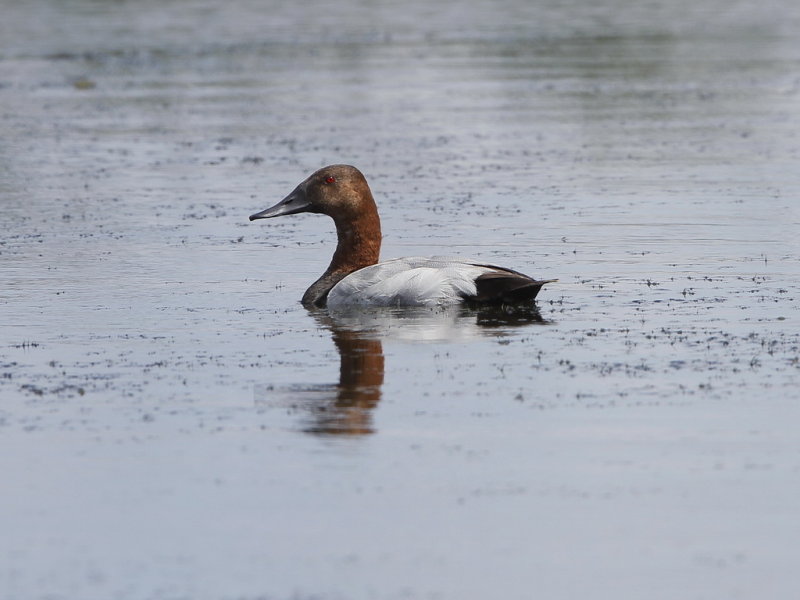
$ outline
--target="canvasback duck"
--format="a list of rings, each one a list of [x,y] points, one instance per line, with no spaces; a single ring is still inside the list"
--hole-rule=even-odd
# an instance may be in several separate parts
[[[331,165],[314,172],[278,204],[248,217],[251,221],[305,212],[325,214],[335,221],[338,243],[329,266],[320,278],[311,285],[302,297],[302,304],[307,307],[384,306],[436,306],[463,303],[473,305],[515,304],[533,301],[543,285],[557,280],[536,280],[511,269],[448,257],[410,257],[378,262],[382,236],[377,208],[366,179],[357,168],[347,165]]]

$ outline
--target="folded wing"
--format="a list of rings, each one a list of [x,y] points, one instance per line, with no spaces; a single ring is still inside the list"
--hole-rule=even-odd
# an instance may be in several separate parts
[[[335,285],[328,296],[328,307],[355,305],[386,306],[437,306],[460,303],[479,305],[513,303],[532,301],[546,281],[537,281],[527,276],[509,269],[446,257],[406,257],[377,264],[352,273]]]

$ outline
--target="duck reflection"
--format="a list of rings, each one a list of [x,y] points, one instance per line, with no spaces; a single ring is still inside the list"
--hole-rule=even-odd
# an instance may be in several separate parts
[[[384,379],[384,358],[381,339],[370,332],[338,325],[335,319],[325,313],[320,312],[313,315],[319,324],[331,332],[332,339],[340,357],[339,384],[334,388],[335,396],[315,403],[312,409],[314,416],[313,423],[304,429],[308,433],[358,435],[373,433],[372,420],[372,411],[381,398],[381,389]]]
[[[301,405],[310,418],[303,427],[304,432],[320,435],[341,435],[356,436],[374,433],[373,411],[380,402],[385,369],[382,340],[397,340],[409,342],[456,341],[460,342],[483,337],[501,337],[509,335],[519,326],[546,323],[535,306],[521,307],[496,307],[477,309],[450,307],[446,309],[415,308],[392,309],[386,308],[352,311],[309,310],[311,315],[321,327],[329,331],[340,358],[340,369],[338,385],[314,389]]]

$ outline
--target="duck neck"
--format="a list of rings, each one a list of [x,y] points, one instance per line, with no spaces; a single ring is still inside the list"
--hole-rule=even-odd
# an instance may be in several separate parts
[[[336,249],[326,273],[342,273],[346,275],[364,267],[376,264],[379,260],[381,241],[381,232],[380,223],[377,211],[371,213],[360,215],[355,219],[335,220],[338,240]]]
[[[349,274],[362,268],[378,263],[381,244],[381,231],[379,218],[376,209],[351,219],[334,219],[337,231],[338,243],[330,264],[323,274],[306,292],[303,297],[302,302],[305,306],[315,306],[320,307],[325,305],[328,293],[333,286]]]

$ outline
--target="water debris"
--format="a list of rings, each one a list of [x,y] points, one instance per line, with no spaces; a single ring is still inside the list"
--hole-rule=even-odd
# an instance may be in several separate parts
[[[24,350],[41,347],[41,344],[37,342],[25,341],[20,343],[11,345],[13,348],[22,349]]]
[[[64,384],[58,385],[49,389],[35,384],[24,384],[20,386],[21,390],[30,394],[40,397],[47,395],[72,397],[77,396],[84,396],[86,392],[85,388],[81,386],[70,384]]]
[[[81,77],[73,81],[73,87],[77,90],[85,91],[87,90],[91,90],[96,88],[96,83],[93,81],[85,77]]]

